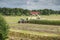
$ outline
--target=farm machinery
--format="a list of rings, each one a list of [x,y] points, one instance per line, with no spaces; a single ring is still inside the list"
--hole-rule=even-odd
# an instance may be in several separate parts
[[[40,20],[41,17],[39,16],[39,12],[31,12],[31,15],[33,15],[26,18],[22,18],[17,22],[20,23],[28,23],[29,20]]]

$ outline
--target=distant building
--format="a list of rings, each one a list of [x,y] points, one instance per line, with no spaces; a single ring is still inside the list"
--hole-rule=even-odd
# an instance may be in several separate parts
[[[30,11],[31,15],[34,15],[29,19],[40,19],[41,18],[39,14],[41,13],[36,11],[31,11],[31,13]]]
[[[38,15],[40,13],[38,12],[32,11],[31,14],[34,15]]]

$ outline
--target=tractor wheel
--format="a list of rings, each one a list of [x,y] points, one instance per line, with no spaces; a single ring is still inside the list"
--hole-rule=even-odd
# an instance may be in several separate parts
[[[20,21],[17,22],[20,23]]]

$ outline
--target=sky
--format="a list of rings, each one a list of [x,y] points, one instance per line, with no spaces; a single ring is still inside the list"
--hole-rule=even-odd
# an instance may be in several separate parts
[[[51,9],[56,10],[60,10],[60,0],[0,0],[0,7],[4,7],[13,8],[20,8],[33,10],[34,9]]]

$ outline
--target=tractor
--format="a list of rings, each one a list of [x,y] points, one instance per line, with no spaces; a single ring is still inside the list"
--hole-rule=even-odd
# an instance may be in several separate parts
[[[22,18],[17,22],[20,23],[28,23],[28,21],[32,19],[36,20],[40,20],[39,12],[31,12],[31,15],[33,15],[26,18]]]

